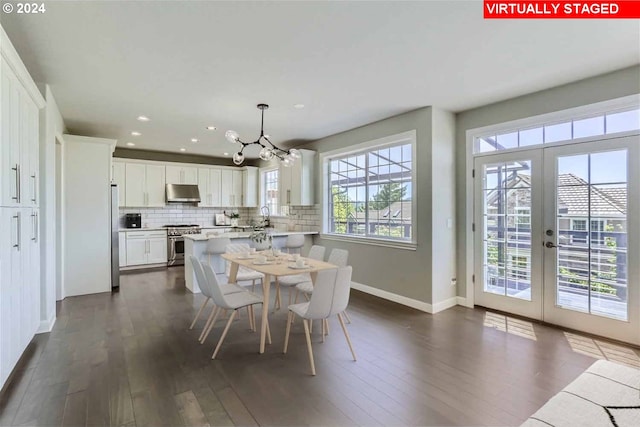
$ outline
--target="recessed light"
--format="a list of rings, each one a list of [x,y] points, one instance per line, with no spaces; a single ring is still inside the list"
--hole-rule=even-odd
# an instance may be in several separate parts
[[[302,109],[306,106],[303,104],[294,104],[293,107],[297,109]]]
[[[131,142],[127,142],[126,145],[129,146],[135,146],[135,143]]]
[[[146,122],[150,121],[150,118],[146,116],[142,115],[137,117],[137,120],[142,122]]]
[[[209,130],[215,130],[217,129],[216,126],[207,126],[206,129]]]
[[[132,131],[131,134],[133,136],[141,136],[141,133],[136,131]]]
[[[191,138],[191,142],[193,143],[197,143],[199,140],[196,138]]]
[[[186,148],[180,148],[181,153],[182,152],[185,152],[186,150]]]
[[[223,154],[224,156],[228,156],[230,154],[228,152],[224,152]]]

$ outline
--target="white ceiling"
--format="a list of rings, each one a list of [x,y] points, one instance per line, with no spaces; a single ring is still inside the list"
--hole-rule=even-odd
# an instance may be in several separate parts
[[[640,22],[636,20],[483,20],[481,1],[386,2],[91,2],[46,2],[47,12],[41,15],[0,14],[2,24],[36,81],[50,83],[70,133],[119,139],[119,147],[132,140],[141,149],[176,151],[183,146],[191,153],[219,156],[234,149],[224,138],[225,129],[235,129],[248,142],[258,137],[259,112],[254,106],[261,101],[272,105],[265,115],[265,129],[275,143],[313,140],[430,104],[457,112],[640,63]],[[142,113],[153,121],[143,124],[135,120]],[[219,127],[215,132],[204,130],[208,124]],[[301,110],[292,108],[297,102],[307,106]],[[131,137],[130,131],[140,131],[143,136]],[[196,145],[190,142],[192,136],[201,139]]]

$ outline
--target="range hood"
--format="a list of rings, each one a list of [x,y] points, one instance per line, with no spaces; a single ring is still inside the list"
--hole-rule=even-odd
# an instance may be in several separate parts
[[[199,203],[201,200],[198,187],[197,185],[169,184],[166,184],[166,201],[169,203]]]

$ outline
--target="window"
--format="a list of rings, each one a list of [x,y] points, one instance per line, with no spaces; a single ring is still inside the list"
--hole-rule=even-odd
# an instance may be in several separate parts
[[[261,195],[262,205],[268,207],[271,215],[280,215],[278,185],[278,169],[270,169],[262,172],[261,177]]]
[[[586,231],[586,226],[587,222],[586,220],[582,220],[574,219],[572,222],[573,225],[572,226],[573,231]]]
[[[415,131],[410,138],[398,138],[406,134],[396,136],[396,141],[341,155],[329,156],[325,161],[326,171],[325,180],[326,202],[324,207],[326,212],[325,232],[329,234],[399,241],[414,242],[415,238],[413,225],[414,207],[412,203],[413,191],[413,156]]]
[[[516,207],[517,222],[515,223],[519,226],[523,226],[520,228],[529,228],[531,224],[531,211],[530,207]]]
[[[508,270],[508,274],[511,279],[520,280],[530,280],[529,258],[527,256],[519,255],[511,255],[511,263]]]
[[[474,153],[482,153],[507,150],[536,145],[553,143],[581,138],[615,134],[616,133],[640,130],[640,108],[628,108],[604,113],[557,122],[544,123],[534,127],[524,128],[502,132],[492,132],[491,134],[475,138]]]

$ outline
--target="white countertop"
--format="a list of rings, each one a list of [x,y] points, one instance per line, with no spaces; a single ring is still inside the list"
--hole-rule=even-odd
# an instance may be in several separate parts
[[[166,227],[149,227],[147,228],[121,228],[120,227],[119,232],[130,232],[143,231],[141,232],[148,231],[166,231]]]
[[[205,234],[195,234],[182,236],[186,239],[197,241],[205,241],[214,238],[227,238],[231,239],[250,238],[252,232],[228,232],[213,236],[208,236]],[[289,232],[285,231],[275,231],[270,234],[274,237],[293,235],[315,235],[319,233],[314,231],[302,232],[297,232],[293,231]]]

